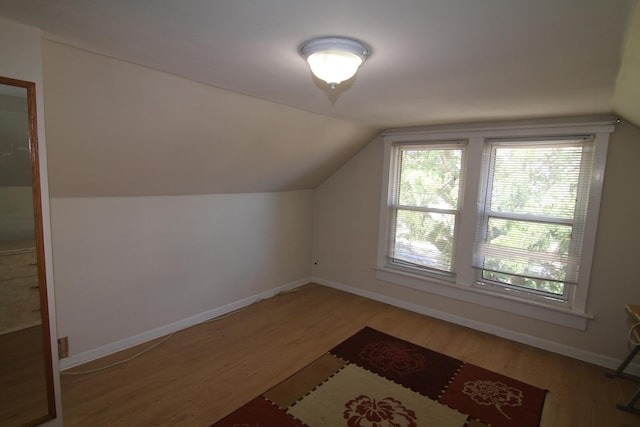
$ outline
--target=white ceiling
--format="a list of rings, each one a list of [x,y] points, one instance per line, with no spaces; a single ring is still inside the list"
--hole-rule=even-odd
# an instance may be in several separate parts
[[[0,0],[0,16],[42,29],[47,38],[215,86],[304,110],[381,128],[449,122],[610,112],[616,76],[620,65],[624,36],[635,0],[325,0],[319,1],[283,0]],[[372,47],[372,54],[355,79],[332,91],[313,78],[298,52],[304,40],[322,35],[341,35],[361,39]]]

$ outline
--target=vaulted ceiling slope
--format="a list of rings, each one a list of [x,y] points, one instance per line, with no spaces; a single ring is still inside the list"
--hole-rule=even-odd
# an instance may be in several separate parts
[[[635,11],[628,27],[622,63],[620,69],[616,83],[613,107],[615,113],[640,126],[640,5],[636,4]]]
[[[50,192],[55,197],[100,196],[128,196],[266,192],[315,188],[373,138],[378,130],[358,123],[308,112],[205,85],[184,78],[95,54],[46,40],[43,45],[45,105]]]
[[[454,122],[609,113],[613,110],[614,91],[635,0],[397,0],[304,1],[296,0],[135,0],[0,0],[0,17],[42,29],[46,41],[43,45],[51,193],[55,196],[126,195],[269,191],[313,188],[368,142],[382,128]],[[312,76],[298,51],[303,41],[320,35],[342,35],[361,39],[372,46],[372,54],[355,78],[332,91]]]

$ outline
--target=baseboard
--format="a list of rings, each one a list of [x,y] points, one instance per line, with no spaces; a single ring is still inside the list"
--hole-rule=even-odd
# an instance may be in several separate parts
[[[301,286],[310,282],[312,278],[306,277],[275,288],[234,302],[167,325],[151,330],[87,351],[59,360],[59,370],[63,371],[77,366],[144,343],[223,315],[248,306],[262,300],[272,297],[281,293]]]
[[[615,370],[620,364],[622,360],[570,346],[529,335],[516,332],[503,328],[469,319],[453,314],[433,309],[347,285],[313,276],[312,281],[318,284],[340,290],[394,306],[480,331],[562,355],[570,357],[610,369]],[[626,372],[633,375],[640,376],[640,364],[632,363],[627,366]]]

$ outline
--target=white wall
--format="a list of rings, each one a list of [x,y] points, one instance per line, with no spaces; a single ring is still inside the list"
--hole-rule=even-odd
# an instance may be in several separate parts
[[[294,286],[309,282],[310,272],[313,191],[294,192],[177,196],[90,198],[56,198],[52,199],[53,245],[55,257],[59,335],[69,337],[71,360],[63,360],[66,365],[73,365],[142,341],[190,322],[200,321],[220,309],[259,295],[266,295],[281,287]]]
[[[379,137],[374,140],[316,190],[314,213],[313,275],[316,281],[489,332],[614,368],[627,353],[624,305],[640,301],[640,290],[637,267],[640,256],[640,202],[635,189],[640,188],[640,169],[636,164],[640,154],[640,129],[623,121],[611,137],[596,246],[587,311],[596,317],[589,321],[585,332],[509,313],[416,290],[377,280],[373,267],[376,263],[383,156],[383,143]]]
[[[40,31],[2,19],[0,19],[0,70],[1,76],[30,81],[36,83],[37,119],[37,128],[39,145],[41,186],[41,196],[47,280],[47,289],[49,300],[49,318],[50,322],[53,359],[54,383],[58,418],[45,425],[62,425],[62,411],[58,370],[58,365],[56,359],[57,352],[56,333],[56,318],[54,288],[53,278],[49,213],[49,199],[47,173],[43,88],[41,36]]]

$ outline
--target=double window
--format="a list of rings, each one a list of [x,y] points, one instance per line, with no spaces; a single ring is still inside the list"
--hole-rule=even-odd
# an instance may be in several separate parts
[[[609,132],[613,131],[613,121],[593,123],[538,125],[521,129],[511,126],[467,130],[400,132],[389,132],[383,136],[386,144],[386,163],[381,219],[378,270],[381,279],[469,301],[481,300],[485,304],[520,313],[522,304],[547,308],[586,319],[585,307]],[[482,298],[474,298],[473,293],[482,294]],[[532,316],[545,317],[537,311]],[[577,328],[586,324],[579,320]]]

